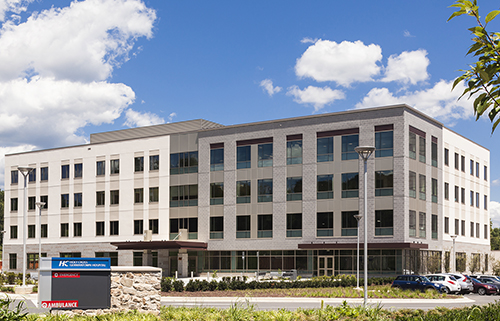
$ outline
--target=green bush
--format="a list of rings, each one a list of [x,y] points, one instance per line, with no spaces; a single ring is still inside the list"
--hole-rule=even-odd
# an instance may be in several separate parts
[[[184,290],[184,285],[183,281],[182,281],[175,279],[172,283],[172,284],[174,291],[179,292],[183,292]]]
[[[7,272],[6,276],[7,278],[7,283],[11,285],[14,285],[16,282],[16,274],[13,272]]]
[[[13,300],[6,296],[4,298],[0,298],[0,320],[4,320],[13,321],[22,320],[26,319],[28,313],[25,308],[25,302],[21,301],[14,307],[10,306],[15,302]]]
[[[163,277],[161,281],[161,291],[164,292],[168,292],[172,291],[172,278],[168,277]]]

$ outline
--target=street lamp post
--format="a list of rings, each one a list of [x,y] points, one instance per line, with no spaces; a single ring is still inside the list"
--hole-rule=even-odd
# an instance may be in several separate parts
[[[359,284],[359,221],[362,217],[363,216],[358,214],[353,216],[357,219],[357,264],[356,262],[357,270],[357,285],[356,289],[358,290],[360,289]]]
[[[367,272],[368,268],[367,264],[368,260],[367,255],[367,235],[368,229],[367,220],[368,222],[367,213],[367,161],[375,149],[375,147],[371,146],[359,146],[355,148],[355,150],[363,160],[364,166],[364,213],[363,211],[364,219],[364,306],[368,305],[367,304],[367,298],[368,274]]]
[[[455,241],[458,235],[451,235],[450,237],[452,238],[453,242],[453,267],[454,267],[452,271],[456,273],[456,256]]]
[[[18,169],[20,171],[24,178],[24,185],[23,208],[23,262],[22,260],[23,268],[23,275],[22,286],[25,287],[26,285],[25,281],[26,271],[27,260],[26,247],[27,227],[26,223],[27,217],[27,178],[29,174],[34,168],[32,167],[27,167],[19,166]]]
[[[38,261],[38,266],[40,269],[41,253],[41,211],[42,207],[47,203],[44,202],[37,202],[35,203],[37,207],[39,212],[38,223],[39,242]]]

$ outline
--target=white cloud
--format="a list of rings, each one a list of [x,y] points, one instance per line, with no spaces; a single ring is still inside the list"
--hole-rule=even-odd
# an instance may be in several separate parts
[[[273,83],[272,80],[268,79],[265,79],[260,82],[260,87],[262,87],[264,91],[265,91],[270,95],[268,96],[272,96],[276,93],[280,92],[282,89],[281,87],[277,86],[273,87]]]
[[[50,9],[34,13],[23,22],[17,13],[26,10],[26,6],[34,0],[0,0],[0,20],[5,19],[0,28],[0,104],[0,152],[2,159],[5,152],[10,153],[12,148],[31,149],[86,143],[87,138],[82,129],[89,124],[96,125],[113,122],[134,102],[135,93],[128,85],[108,82],[114,69],[127,60],[130,52],[139,37],[152,37],[153,24],[156,18],[155,11],[146,7],[142,0],[96,0],[74,1],[68,7],[58,8],[54,6]],[[3,182],[4,164],[0,161],[0,186]],[[148,121],[155,121],[151,114]]]
[[[6,12],[12,12],[16,14],[18,14],[24,11],[26,11],[27,6],[29,3],[35,1],[33,0],[0,0],[0,21],[4,21]]]
[[[52,8],[33,15],[25,22],[16,25],[13,21],[4,22],[0,32],[0,81],[11,79],[35,73],[43,77],[84,81],[104,80],[110,77],[114,67],[126,60],[136,38],[145,36],[149,38],[152,34],[152,28],[155,18],[155,12],[147,7],[139,0],[89,0],[72,3],[68,8]]]
[[[312,105],[316,113],[325,106],[337,100],[341,99],[345,99],[345,95],[343,91],[339,90],[333,90],[326,86],[322,88],[310,86],[302,90],[296,86],[292,86],[288,88],[287,95],[294,97],[294,101],[300,104]]]
[[[496,186],[500,185],[500,179],[497,179],[492,181],[492,185]]]
[[[354,107],[359,108],[398,104],[405,103],[421,111],[434,118],[439,118],[444,121],[452,121],[458,119],[466,119],[473,116],[473,110],[471,106],[471,102],[466,99],[457,100],[465,88],[463,83],[458,84],[453,91],[451,90],[453,81],[440,80],[431,88],[417,91],[409,92],[396,96],[386,88],[374,88]]]
[[[339,44],[333,41],[323,40],[320,39],[310,46],[297,61],[295,67],[296,75],[301,78],[309,77],[319,82],[328,81],[333,81],[342,86],[346,87],[355,82],[362,82],[371,81],[373,76],[379,75],[381,67],[376,64],[382,59],[381,47],[373,44],[367,45],[360,41],[350,42],[345,40]]]
[[[414,84],[426,80],[429,76],[427,72],[427,68],[430,62],[429,61],[426,50],[417,50],[410,52],[406,51],[397,56],[392,54],[389,58],[387,66],[385,70],[385,77],[381,80],[385,82],[399,81],[405,84],[409,83]]]
[[[4,179],[5,179],[4,175],[5,171],[4,172],[5,162],[5,155],[8,154],[29,151],[33,150],[36,147],[32,145],[19,145],[21,146],[4,147],[0,147],[0,189],[4,189]]]
[[[405,38],[406,37],[416,37],[412,35],[411,34],[408,30],[404,30],[403,34]]]
[[[148,112],[142,113],[135,111],[131,109],[127,109],[125,113],[126,117],[126,122],[123,124],[130,127],[138,127],[156,125],[165,123],[164,119],[160,117],[153,113]]]
[[[496,227],[500,227],[500,202],[492,201],[490,201],[488,205],[489,205],[489,209],[490,217],[493,223],[493,226]]]
[[[177,116],[178,115],[174,112],[173,111],[170,115],[169,113],[168,119],[168,123],[172,122],[173,118]]]

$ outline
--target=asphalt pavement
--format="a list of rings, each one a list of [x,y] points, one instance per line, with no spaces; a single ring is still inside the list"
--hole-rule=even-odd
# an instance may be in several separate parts
[[[205,307],[228,308],[234,305],[244,306],[251,305],[256,309],[263,310],[274,310],[283,309],[294,310],[300,307],[305,309],[320,308],[323,300],[324,306],[329,305],[336,306],[341,305],[345,300],[350,305],[363,305],[363,299],[341,298],[299,298],[255,297],[179,297],[162,297],[161,304],[165,306],[188,307]],[[488,304],[500,299],[500,296],[480,296],[476,294],[471,294],[455,299],[368,299],[368,305],[373,306],[380,306],[386,309],[401,309],[406,308],[427,310],[439,307],[445,307],[449,308]],[[10,298],[14,299],[16,304],[20,301],[24,301],[28,312],[42,314],[48,312],[48,309],[42,309],[37,307],[37,294],[20,295],[16,294],[7,294]]]

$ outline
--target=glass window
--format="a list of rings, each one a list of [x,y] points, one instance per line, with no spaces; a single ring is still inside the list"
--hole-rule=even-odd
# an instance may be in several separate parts
[[[455,219],[455,235],[459,235],[459,220],[457,219]]]
[[[134,235],[144,234],[143,233],[144,230],[143,225],[143,220],[134,220]]]
[[[36,197],[34,196],[32,197],[28,197],[28,210],[35,210],[36,206]]]
[[[149,219],[149,230],[153,231],[152,232],[152,234],[159,234],[159,220],[157,219]]]
[[[416,237],[417,224],[416,223],[416,212],[412,210],[410,210],[409,213],[409,236],[412,237]]]
[[[31,182],[36,182],[36,169],[34,169],[29,173],[28,177],[28,181]]]
[[[13,212],[17,212],[18,210],[18,198],[11,198],[10,207],[10,211]]]
[[[457,202],[458,204],[459,200],[459,187],[457,186],[455,186],[455,191],[454,196],[455,202]]]
[[[149,202],[151,203],[155,203],[159,201],[159,187],[150,187],[149,190]]]
[[[119,159],[115,159],[110,161],[110,174],[119,174]]]
[[[409,196],[413,198],[416,198],[416,191],[417,187],[416,178],[416,173],[411,171],[409,171]]]
[[[237,169],[251,168],[251,147],[252,146],[248,145],[246,146],[238,146],[237,149]]]
[[[111,205],[115,205],[119,204],[119,190],[113,190],[111,191],[110,192],[110,203]]]
[[[470,205],[473,206],[474,206],[474,192],[472,191],[470,191]]]
[[[66,208],[69,207],[69,194],[61,194],[61,206],[62,208]]]
[[[317,199],[333,199],[333,175],[318,175],[317,178]]]
[[[325,137],[321,138],[317,138],[317,162],[326,162],[333,161],[333,137]]]
[[[480,163],[476,162],[476,176],[478,179],[480,175],[479,172],[479,164]]]
[[[40,177],[41,175],[40,180],[43,181],[48,181],[48,167],[44,167],[40,168]]]
[[[342,176],[342,198],[357,198],[359,195],[359,174],[357,173],[343,173]]]
[[[357,236],[357,220],[354,215],[358,215],[358,211],[345,211],[343,212],[342,213],[342,224],[341,235],[344,236]]]
[[[149,157],[149,166],[150,171],[157,170],[159,170],[159,155],[152,155],[150,156]]]
[[[476,208],[479,208],[480,204],[479,203],[479,194],[480,193],[476,192]]]
[[[61,223],[60,226],[60,236],[63,237],[69,237],[69,223]]]
[[[222,182],[219,182],[215,183],[210,183],[210,205],[219,205],[223,204],[224,198],[224,183]]]
[[[236,216],[236,238],[250,238],[250,216],[248,215],[239,215],[241,216]]]
[[[425,163],[426,161],[426,141],[425,137],[419,136],[419,161]]]
[[[223,231],[224,231],[223,224],[224,223],[223,216],[218,216],[220,217],[210,217],[210,239],[223,239],[224,234]]]
[[[287,141],[287,165],[298,164],[302,164],[302,140],[297,140],[293,141]]]
[[[419,199],[422,200],[426,200],[426,176],[424,175],[419,174]]]
[[[449,183],[446,183],[445,181],[444,188],[444,196],[445,200],[449,200]]]
[[[95,256],[96,258],[101,257],[106,258],[110,258],[110,265],[113,266],[118,266],[118,252],[95,252]]]
[[[74,207],[82,207],[82,193],[74,193]]]
[[[28,225],[28,238],[35,238],[36,236],[36,230],[35,225]]]
[[[392,157],[393,155],[393,131],[384,131],[382,132],[376,132],[375,135],[375,157]]]
[[[77,163],[79,164],[74,164],[74,177],[77,178],[81,178],[83,174],[83,164],[81,163]]]
[[[170,186],[170,207],[181,207],[194,206],[198,206],[198,185],[182,185],[180,186]]]
[[[484,166],[484,180],[487,180],[487,175],[488,171],[487,170],[487,166]]]
[[[333,212],[319,212],[321,213],[317,213],[317,237],[322,237],[333,236]]]
[[[18,229],[17,225],[13,225],[11,226],[10,227],[10,239],[17,239],[18,237]]]
[[[224,170],[224,148],[219,148],[215,149],[211,149],[210,154],[210,170],[213,171],[220,171]]]
[[[354,149],[354,148],[359,146],[359,136],[360,135],[357,134],[353,135],[342,136],[342,160],[345,160],[358,159],[358,154]]]
[[[119,221],[110,221],[110,235],[119,235]]]
[[[18,184],[18,170],[12,170],[11,173],[11,184]]]
[[[40,198],[40,202],[46,203],[41,207],[42,211],[43,209],[47,209],[48,207],[48,195],[41,195]]]
[[[433,214],[431,217],[431,235],[432,239],[437,239],[438,237],[438,216]]]
[[[105,175],[105,161],[97,161],[96,164],[96,175],[99,176]]]
[[[484,239],[487,239],[488,237],[488,224],[484,224]]]
[[[487,195],[484,195],[484,209],[487,210],[488,208],[488,204],[487,197],[488,199]]]
[[[449,217],[445,217],[444,220],[444,232],[445,234],[449,234]]]
[[[264,215],[258,215],[257,220],[258,218],[258,232],[257,237],[260,238],[272,238],[273,234],[273,219],[271,214],[266,214]]]
[[[419,215],[419,237],[422,238],[426,238],[426,213],[420,212]]]
[[[302,237],[302,214],[300,213],[294,213],[292,214],[287,214],[287,223],[286,221],[287,226],[286,237]]]
[[[411,132],[409,134],[409,157],[412,159],[416,159],[416,134]]]
[[[143,203],[143,198],[144,200],[143,193],[143,188],[138,188],[134,189],[134,203]]]
[[[74,228],[73,233],[74,231],[74,237],[81,237],[82,235],[82,223],[80,222],[75,222],[74,224]]]
[[[471,158],[470,163],[470,175],[474,175],[474,162]]]
[[[198,172],[198,151],[188,152],[173,154],[170,155],[170,175],[189,173],[194,173]]]
[[[96,236],[104,236],[105,232],[104,227],[105,229],[104,222],[102,221],[98,222],[96,222]]]
[[[389,170],[385,171],[376,171],[375,174],[375,196],[392,196],[393,194],[393,172],[392,170]]]
[[[244,181],[237,181],[236,187],[237,189],[237,203],[250,203],[251,201],[251,182],[248,180]]]
[[[43,238],[47,238],[48,236],[48,225],[46,224],[41,224],[41,237]]]
[[[9,253],[9,269],[14,270],[18,269],[17,268],[17,254],[15,253]]]
[[[302,177],[288,177],[287,180],[287,201],[293,201],[302,200]]]
[[[431,147],[431,165],[435,167],[438,167],[438,149],[437,144],[436,142],[432,142]]]
[[[474,222],[470,222],[470,236],[471,238],[474,237]]]
[[[444,151],[444,162],[446,166],[449,166],[449,150],[445,148]]]
[[[271,179],[260,179],[262,180],[258,180],[258,202],[272,202],[273,200],[273,180]]]
[[[273,166],[273,145],[272,143],[269,143],[265,144],[259,144],[258,147],[258,167],[269,167]]]
[[[144,157],[140,156],[142,157],[135,157],[134,160],[134,171],[137,172],[143,172],[144,170]]]
[[[393,235],[393,210],[376,210],[375,213],[375,235],[378,236],[382,236]]]
[[[432,182],[431,180],[432,186],[431,190],[432,196],[431,194],[432,199],[431,199],[433,203],[437,203],[438,201],[438,183],[437,179],[432,178]]]
[[[461,203],[464,204],[465,204],[465,188],[461,188]]]
[[[465,172],[465,156],[461,156],[461,171],[464,172]]]
[[[105,192],[103,191],[97,191],[96,194],[96,204],[97,206],[101,206],[105,205]]]
[[[465,234],[465,220],[461,220],[461,235],[464,236],[465,236],[466,232]]]
[[[69,165],[62,165],[61,168],[61,178],[64,179],[69,179],[69,174],[70,176],[69,169]]]
[[[143,252],[133,252],[133,266],[142,266],[143,264]]]

